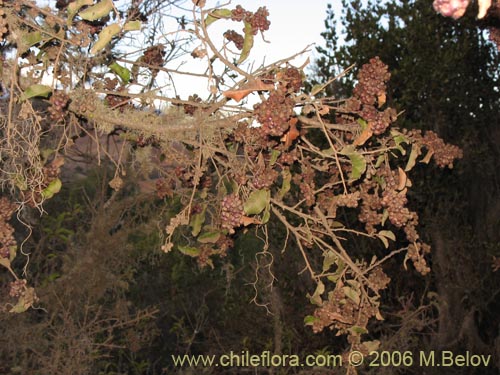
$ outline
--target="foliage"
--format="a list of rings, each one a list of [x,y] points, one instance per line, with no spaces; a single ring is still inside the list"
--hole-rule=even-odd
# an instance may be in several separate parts
[[[207,9],[204,1],[193,1],[193,21],[181,20],[176,34],[157,35],[153,30],[148,41],[142,40],[137,28],[156,25],[154,16],[162,11],[149,1],[119,8],[112,1],[58,3],[58,9],[41,8],[26,0],[5,3],[3,48],[11,54],[3,61],[2,86],[7,92],[0,119],[2,166],[0,177],[5,193],[18,203],[20,212],[34,208],[41,211],[69,183],[76,183],[75,171],[86,173],[89,167],[74,159],[76,146],[88,141],[86,158],[97,165],[105,155],[113,165],[113,174],[107,180],[92,226],[96,235],[108,240],[106,208],[135,199],[164,202],[143,218],[161,223],[164,253],[179,252],[194,259],[200,268],[213,268],[231,254],[237,235],[252,228],[264,243],[256,258],[254,301],[258,304],[263,285],[273,285],[275,278],[272,267],[275,255],[269,248],[276,222],[285,230],[282,251],[297,250],[302,258],[303,270],[315,286],[309,290],[309,299],[316,309],[304,320],[316,333],[328,328],[348,337],[349,349],[366,353],[378,343],[361,337],[369,331],[369,321],[383,319],[380,309],[381,293],[391,283],[381,266],[402,252],[421,275],[430,272],[425,257],[431,248],[417,234],[418,214],[408,207],[408,191],[413,186],[408,174],[418,162],[428,163],[433,159],[440,168],[452,167],[455,159],[463,156],[459,148],[444,143],[435,132],[405,131],[395,127],[399,112],[388,104],[392,92],[386,90],[391,74],[383,58],[373,57],[359,68],[352,97],[344,99],[322,95],[330,82],[305,90],[303,67],[290,66],[288,59],[257,68],[245,63],[258,35],[270,27],[265,6],[252,13],[240,7]],[[156,94],[162,84],[160,72],[169,74],[167,47],[177,47],[176,37],[190,42],[181,46],[191,52],[191,58],[205,61],[210,93],[206,100],[193,94],[188,100]],[[20,312],[37,305],[35,293],[11,267],[17,248],[5,213],[4,227],[8,233],[2,241],[2,264],[12,275],[10,299],[3,304],[5,311]],[[109,290],[127,289],[127,281],[104,278],[92,281],[102,297]],[[372,254],[361,254],[346,239],[354,235],[374,241]],[[212,34],[212,24],[222,22],[242,25],[244,36],[227,29],[222,39]],[[98,247],[87,252],[91,265],[81,262],[66,275],[85,273],[90,266],[103,267],[92,254]],[[343,219],[344,212],[356,216],[363,226],[349,227]],[[278,315],[279,297],[269,290],[270,311]],[[249,108],[244,101],[258,93],[260,102]],[[47,73],[56,79],[48,86],[42,79]],[[133,51],[128,39],[144,45]],[[37,109],[35,98],[41,98],[46,108]],[[175,330],[182,336],[182,319]],[[66,235],[57,228],[50,235]],[[275,336],[281,337],[278,321]],[[103,147],[113,141],[115,148]],[[392,245],[405,242],[401,249]],[[163,102],[160,111],[154,103]]]
[[[469,324],[466,334],[456,338],[458,327],[468,324],[471,311],[480,311],[484,315],[494,314],[490,300],[491,293],[498,288],[497,277],[490,272],[492,256],[499,254],[491,249],[499,242],[496,233],[499,196],[496,178],[499,162],[497,147],[499,141],[498,124],[499,87],[497,39],[498,27],[497,3],[493,5],[484,19],[477,21],[475,9],[471,6],[457,21],[437,14],[427,1],[376,2],[372,1],[344,1],[341,15],[329,9],[324,34],[327,48],[318,48],[320,55],[314,67],[313,84],[325,84],[340,66],[354,65],[353,76],[328,84],[328,95],[350,96],[355,85],[353,78],[358,68],[375,54],[388,64],[391,75],[387,99],[388,103],[402,112],[397,121],[407,130],[429,129],[459,144],[463,151],[464,157],[453,174],[416,167],[412,171],[415,183],[411,193],[411,206],[420,213],[420,222],[425,229],[419,233],[432,244],[432,282],[421,289],[410,281],[409,291],[426,298],[429,288],[436,290],[435,299],[439,319],[428,318],[428,322],[434,324],[435,331],[429,339],[407,335],[407,340],[386,338],[385,345],[392,343],[394,348],[420,348],[424,345],[454,348],[458,350],[482,345],[481,350],[487,351],[494,339],[484,339],[483,334],[495,330],[494,326]],[[402,294],[403,284],[397,291],[389,294]],[[456,302],[468,299],[468,305]],[[401,321],[402,330],[409,321]],[[400,300],[392,301],[399,306]]]

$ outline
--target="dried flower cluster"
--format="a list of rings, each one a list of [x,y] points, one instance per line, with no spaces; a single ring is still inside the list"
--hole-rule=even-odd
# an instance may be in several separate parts
[[[234,233],[234,228],[241,226],[241,219],[243,215],[243,204],[241,200],[238,195],[233,193],[224,197],[221,203],[222,210],[221,211],[221,219],[222,227],[229,230],[229,233]]]
[[[0,39],[1,41],[8,32],[8,26],[6,18],[6,14],[4,10],[2,9],[0,9]],[[0,0],[0,6],[3,7],[3,0]]]
[[[379,111],[376,106],[380,107],[385,103],[387,83],[390,78],[390,74],[388,71],[388,66],[381,61],[379,57],[371,58],[369,63],[363,65],[360,70],[357,77],[358,82],[353,91],[353,98],[347,101],[345,105],[345,110],[354,113],[358,113],[368,124],[373,134],[378,135],[382,134],[397,117],[396,111],[392,108],[387,108],[383,111]]]
[[[232,10],[231,15],[231,19],[234,21],[243,21],[250,24],[252,28],[252,32],[255,36],[259,31],[263,32],[269,29],[270,21],[266,18],[270,15],[266,7],[259,7],[255,13],[245,10],[242,6],[238,5]]]
[[[61,91],[57,91],[52,94],[48,102],[52,105],[48,109],[50,119],[56,122],[60,121],[64,118],[65,114],[65,110],[69,102],[69,98],[67,94]]]
[[[1,197],[0,200],[0,258],[9,258],[11,254],[11,250],[17,246],[16,241],[14,237],[14,228],[8,223],[18,206],[5,197]]]
[[[238,50],[242,50],[243,49],[244,41],[244,37],[240,34],[233,30],[227,30],[223,35],[228,41],[233,42]]]

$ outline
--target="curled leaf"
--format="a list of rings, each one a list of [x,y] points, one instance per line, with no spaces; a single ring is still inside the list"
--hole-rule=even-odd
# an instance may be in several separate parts
[[[261,213],[266,207],[270,201],[270,191],[265,189],[260,189],[262,190],[257,190],[252,192],[244,204],[244,212],[248,215],[255,215]]]
[[[97,20],[106,16],[110,13],[113,8],[113,4],[112,0],[103,0],[86,9],[79,13],[79,16],[83,19],[89,21],[93,21]]]
[[[217,9],[209,13],[205,19],[205,24],[207,27],[213,23],[220,19],[227,19],[231,18],[232,12],[230,9],[221,8],[223,9]]]
[[[254,38],[252,25],[248,22],[245,22],[244,33],[245,34],[244,39],[243,47],[241,52],[240,57],[238,60],[238,64],[239,64],[246,60],[249,55],[254,43]]]
[[[111,41],[113,37],[119,33],[120,33],[121,29],[120,25],[116,23],[115,23],[108,26],[102,30],[99,34],[97,42],[92,47],[90,53],[94,54],[99,51],[106,47],[107,44]]]
[[[29,99],[33,97],[48,97],[48,95],[52,92],[52,88],[49,86],[39,84],[35,84],[30,86],[24,91],[24,92],[21,97],[22,102],[23,101]]]
[[[226,97],[234,100],[238,102],[253,92],[258,91],[265,91],[274,89],[274,84],[265,84],[261,79],[257,79],[249,82],[245,84],[239,88],[235,90],[228,90],[222,93]]]

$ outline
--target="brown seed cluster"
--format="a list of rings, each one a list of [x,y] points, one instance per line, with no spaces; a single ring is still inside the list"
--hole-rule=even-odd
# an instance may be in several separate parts
[[[271,136],[281,136],[289,129],[289,120],[293,114],[294,103],[293,99],[288,96],[281,90],[271,92],[268,99],[258,104],[254,105],[254,113],[259,123],[262,124],[261,130],[263,134]]]
[[[270,21],[266,18],[270,15],[266,7],[259,7],[255,13],[245,10],[242,6],[238,5],[231,12],[231,20],[240,22],[243,21],[250,24],[252,27],[252,32],[255,36],[259,31],[263,32],[269,29]]]
[[[364,301],[357,303],[352,299],[346,296],[344,289],[344,283],[338,282],[335,290],[329,293],[329,299],[323,302],[322,306],[316,309],[313,314],[317,319],[313,324],[312,329],[317,334],[327,327],[331,329],[337,329],[341,334],[345,333],[349,333],[348,329],[355,325],[361,327],[366,328],[369,320],[378,313],[378,308],[371,305],[368,301]]]
[[[364,105],[374,105],[380,96],[386,94],[386,83],[390,78],[390,74],[388,71],[388,66],[381,61],[379,57],[374,57],[366,64],[364,64],[357,75],[358,83],[353,91],[354,96],[358,98]]]
[[[0,258],[9,258],[11,248],[17,246],[17,243],[14,237],[14,228],[8,223],[18,206],[5,197],[1,197],[0,200]]]
[[[229,42],[233,42],[238,50],[242,50],[244,43],[244,37],[240,34],[233,30],[227,30],[223,35]]]
[[[56,122],[61,121],[64,117],[66,108],[69,102],[69,98],[67,94],[61,91],[55,91],[48,101],[52,105],[48,109],[50,119]]]
[[[425,275],[429,273],[430,269],[427,264],[425,260],[425,255],[430,253],[431,248],[428,244],[415,242],[417,243],[412,244],[408,247],[408,251],[407,255],[409,259],[411,259],[413,263],[415,268],[420,274]]]
[[[436,164],[441,168],[453,168],[453,163],[455,159],[459,159],[463,157],[463,151],[459,147],[450,144],[446,144],[435,132],[431,131],[427,131],[422,139],[422,143],[428,148],[429,152],[433,152],[433,158]]]
[[[164,63],[164,58],[166,54],[166,52],[163,45],[156,45],[150,47],[145,51],[143,56],[142,58],[142,62],[148,65],[155,66],[162,66]]]
[[[370,59],[369,63],[363,65],[358,74],[358,82],[353,91],[353,97],[344,102],[343,111],[350,113],[356,113],[364,119],[369,125],[370,129],[375,135],[379,135],[385,132],[388,127],[397,119],[397,112],[392,108],[386,108],[383,112],[376,108],[385,104],[386,90],[386,84],[390,77],[387,66],[377,57]]]
[[[269,167],[266,167],[262,169],[255,172],[254,177],[251,182],[255,189],[261,189],[270,187],[276,180],[278,178],[279,174],[277,171]]]
[[[222,208],[221,213],[221,218],[222,228],[228,229],[231,234],[235,232],[233,228],[239,227],[241,223],[241,219],[243,215],[243,204],[241,200],[238,195],[233,193],[224,197],[221,203]]]
[[[8,26],[6,18],[6,14],[4,10],[2,9],[0,9],[0,39],[1,41],[8,32]],[[0,0],[0,6],[3,8],[4,5],[2,0]]]
[[[9,283],[10,288],[9,293],[10,296],[16,298],[21,296],[26,287],[27,281],[24,279],[19,279]]]

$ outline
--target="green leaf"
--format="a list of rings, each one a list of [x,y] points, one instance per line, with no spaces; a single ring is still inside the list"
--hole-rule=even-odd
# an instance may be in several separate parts
[[[367,121],[361,118],[360,117],[357,121],[357,122],[361,127],[362,130],[366,130],[368,128],[368,124]]]
[[[205,214],[206,208],[204,207],[202,211],[202,212],[195,214],[191,216],[190,225],[192,229],[191,233],[195,238],[200,233],[203,223],[204,225],[206,215]]]
[[[217,9],[209,13],[205,19],[205,24],[207,27],[213,23],[220,19],[230,19],[232,14],[232,10],[223,8],[221,9]]]
[[[406,154],[406,150],[402,147],[402,144],[408,144],[409,142],[408,138],[406,136],[399,132],[395,130],[392,130],[391,133],[395,142],[396,146],[403,156],[404,155]]]
[[[280,200],[290,191],[291,186],[291,182],[292,176],[290,171],[286,169],[282,171],[282,179],[283,179],[281,188],[277,195]]]
[[[352,170],[349,176],[351,180],[356,180],[360,178],[362,174],[366,171],[366,161],[364,157],[360,154],[356,152],[357,153],[352,153],[347,155],[349,158],[351,162],[352,166]]]
[[[348,330],[352,332],[355,336],[359,336],[359,335],[368,333],[368,330],[366,328],[358,326],[353,326],[348,329]]]
[[[244,212],[248,215],[256,215],[262,212],[270,202],[270,191],[266,189],[257,190],[252,192],[249,196],[247,200],[244,204]]]
[[[59,192],[62,186],[62,181],[58,178],[57,178],[51,182],[50,183],[41,193],[43,198],[45,199],[49,199]]]
[[[324,273],[325,272],[329,270],[331,266],[331,265],[335,264],[338,260],[338,256],[332,251],[330,250],[329,252],[328,250],[324,256],[323,265],[322,269]]]
[[[221,233],[218,231],[212,231],[210,232],[205,232],[198,236],[197,241],[201,243],[215,243],[219,240]]]
[[[281,153],[280,151],[273,149],[271,153],[271,157],[269,163],[272,167],[276,162]]]
[[[91,5],[93,4],[93,0],[77,0],[69,3],[67,9],[68,14],[67,23],[68,27],[71,24],[74,17],[83,6],[87,5]]]
[[[243,47],[239,58],[237,63],[240,64],[247,59],[253,46],[254,41],[254,37],[251,23],[245,22],[244,33],[245,34],[244,39]]]
[[[103,0],[94,5],[80,12],[79,15],[82,19],[89,21],[94,21],[104,17],[108,15],[113,9],[113,4],[112,0]]]
[[[360,292],[348,286],[345,286],[342,288],[345,295],[350,299],[357,305],[359,305],[360,301]]]
[[[304,319],[304,323],[306,326],[310,326],[314,324],[317,321],[319,321],[319,318],[316,317],[311,315],[307,315]]]
[[[125,23],[123,26],[123,31],[136,31],[140,30],[142,25],[140,21],[138,20],[133,20],[135,21],[130,21]]]
[[[52,92],[52,88],[49,86],[39,84],[35,84],[28,87],[21,96],[21,100],[24,101],[33,97],[48,97],[51,92]]]
[[[325,287],[324,283],[320,280],[317,285],[316,289],[313,295],[311,297],[308,293],[307,296],[310,300],[311,303],[319,306],[322,305],[323,300],[322,302],[321,296],[324,292],[325,291]]]
[[[337,268],[334,274],[327,277],[327,279],[335,283],[339,280],[343,273],[345,268],[345,264],[340,258],[336,260]]]
[[[199,256],[200,252],[200,249],[194,247],[186,246],[178,246],[179,251],[185,255],[192,256],[190,257],[195,257]]]
[[[121,29],[120,25],[117,23],[115,23],[108,26],[102,30],[99,34],[97,42],[95,43],[91,49],[91,54],[94,54],[106,47],[107,44],[111,41],[113,37],[119,33],[120,33]]]
[[[129,83],[131,77],[131,73],[130,70],[120,65],[116,62],[114,62],[108,66],[110,70],[117,74],[125,84]]]
[[[25,46],[30,47],[42,41],[43,39],[41,32],[37,31],[28,33],[22,35],[22,42]]]
[[[386,249],[387,247],[388,249],[389,245],[388,239],[390,239],[393,241],[397,240],[395,235],[392,231],[386,230],[381,230],[377,235],[377,236],[383,243]]]
[[[270,207],[270,205],[267,205],[262,216],[261,222],[263,223],[261,224],[266,224],[269,220],[271,216]]]

